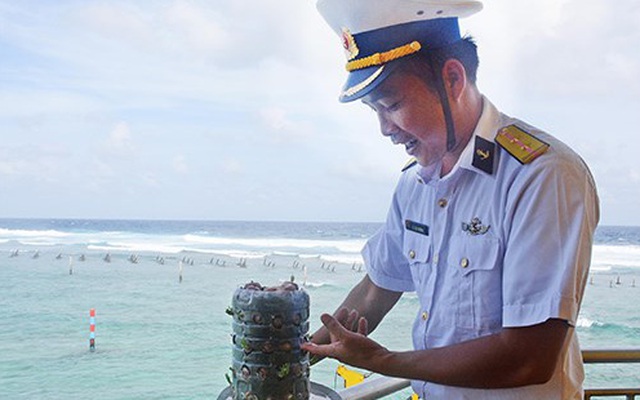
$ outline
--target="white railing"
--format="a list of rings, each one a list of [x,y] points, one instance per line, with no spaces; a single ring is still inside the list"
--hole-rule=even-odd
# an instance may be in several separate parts
[[[343,400],[375,400],[404,389],[410,385],[410,381],[406,379],[394,378],[383,376],[367,379],[363,383],[338,391]],[[583,361],[588,364],[613,363],[640,363],[640,349],[623,349],[607,350],[600,349],[596,350],[582,350]],[[615,388],[589,389],[585,390],[585,400],[589,400],[593,397],[600,397],[625,396],[625,400],[633,400],[640,397],[640,387],[636,388]]]

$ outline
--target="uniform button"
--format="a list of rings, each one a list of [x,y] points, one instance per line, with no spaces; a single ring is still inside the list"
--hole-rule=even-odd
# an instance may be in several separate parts
[[[466,258],[462,258],[460,262],[460,264],[462,268],[466,268],[469,264],[469,260]]]
[[[422,320],[426,321],[429,317],[429,313],[426,311],[425,310],[422,314]]]
[[[416,254],[414,250],[410,250],[408,254],[410,258],[411,259],[415,259]]]
[[[438,200],[438,206],[442,208],[446,207],[448,203],[447,199],[443,198],[442,198]]]
[[[437,254],[435,254],[433,258],[433,263],[436,264],[438,263],[439,259],[439,255]]]

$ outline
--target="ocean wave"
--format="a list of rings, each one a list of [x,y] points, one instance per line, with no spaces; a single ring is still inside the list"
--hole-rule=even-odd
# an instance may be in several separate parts
[[[576,326],[580,328],[591,328],[595,326],[604,326],[604,324],[598,321],[593,320],[586,317],[580,316],[579,316],[576,323]]]
[[[146,252],[155,253],[176,254],[182,252],[183,248],[170,245],[164,245],[156,243],[128,243],[112,243],[100,245],[87,245],[87,250],[104,251],[114,253],[121,252],[125,252],[129,253],[134,252]]]
[[[607,272],[611,271],[612,267],[609,265],[591,265],[590,270],[594,272]]]
[[[640,246],[636,245],[593,245],[592,261],[592,265],[598,267],[608,266],[640,268]]]
[[[301,285],[305,288],[310,289],[314,289],[321,288],[326,286],[330,286],[331,285],[327,282],[305,282]]]
[[[59,231],[55,230],[28,230],[12,229],[0,228],[0,237],[6,237],[12,239],[27,237],[33,238],[38,237],[46,237],[57,238],[66,237],[70,235],[69,233]]]
[[[21,245],[27,246],[40,247],[52,247],[57,245],[58,243],[50,241],[36,240],[18,240],[17,243]]]
[[[262,252],[245,251],[233,250],[201,250],[191,249],[190,252],[195,252],[203,254],[208,254],[217,255],[240,259],[242,258],[247,259],[261,259],[267,256]]]
[[[220,237],[211,237],[192,234],[182,235],[183,240],[188,243],[208,244],[213,246],[228,245],[232,245],[259,248],[282,249],[313,249],[332,248],[342,252],[359,252],[364,245],[365,240],[359,239],[337,240],[304,239],[288,238],[242,238]]]
[[[619,337],[624,337],[637,338],[640,333],[640,326],[630,325],[621,321],[613,322],[605,322],[591,319],[587,317],[580,316],[578,319],[576,324],[578,329],[597,331],[598,334],[603,334],[605,333]]]
[[[331,263],[348,264],[363,264],[363,257],[359,254],[334,254],[330,255],[324,255],[320,257],[321,260],[327,262]]]
[[[299,253],[283,251],[273,251],[271,254],[275,256],[295,257],[299,257],[300,255]]]

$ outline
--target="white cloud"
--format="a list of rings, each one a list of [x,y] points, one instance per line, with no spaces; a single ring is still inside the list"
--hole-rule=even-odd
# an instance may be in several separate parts
[[[189,172],[189,168],[185,158],[184,155],[176,155],[173,159],[172,166],[174,170],[175,171],[180,174],[185,174]]]
[[[10,161],[2,160],[0,163],[0,175],[7,175],[5,176],[18,175],[22,171],[26,170],[26,163],[23,161]]]
[[[380,136],[375,117],[359,104],[341,105],[336,98],[346,76],[341,42],[316,12],[314,0],[217,1],[185,0],[82,2],[61,0],[57,2],[0,2],[0,87],[0,120],[4,150],[0,147],[0,174],[4,190],[21,197],[19,182],[30,182],[29,190],[54,181],[61,182],[47,193],[72,209],[82,209],[96,217],[103,211],[86,202],[76,204],[68,189],[98,188],[105,202],[123,205],[120,194],[132,189],[140,198],[140,207],[129,204],[111,215],[148,213],[144,205],[156,201],[145,188],[192,187],[194,192],[212,184],[230,196],[214,196],[222,211],[226,201],[241,193],[271,196],[260,204],[272,204],[266,215],[302,215],[310,209],[326,209],[330,219],[345,195],[355,198],[392,187],[407,155]],[[479,87],[501,109],[524,119],[536,112],[529,122],[565,136],[585,155],[602,187],[603,206],[610,215],[637,215],[610,204],[639,198],[628,182],[637,182],[640,165],[635,155],[640,152],[633,137],[640,118],[636,110],[640,96],[640,54],[635,50],[640,40],[640,8],[635,0],[606,1],[542,0],[535,2],[491,0],[482,12],[463,21],[462,28],[477,37],[481,56]],[[330,208],[309,197],[305,209],[295,210],[296,189],[310,181],[336,196]],[[204,211],[181,205],[181,197],[165,198],[186,213],[209,215]],[[371,209],[385,209],[387,198],[369,198]],[[345,215],[359,215],[362,205],[342,210]],[[619,161],[620,170],[610,168],[612,156]],[[256,206],[251,211],[258,219],[262,210]],[[51,152],[52,144],[67,152]]]
[[[134,5],[129,3],[114,2],[110,3],[103,2],[101,3],[88,3],[84,4],[78,9],[76,14],[69,15],[67,18],[77,18],[83,21],[72,21],[78,23],[83,22],[87,29],[86,34],[95,34],[99,35],[104,39],[120,43],[128,47],[132,45],[141,47],[150,45],[153,41],[153,33],[150,28],[148,20],[143,11]]]
[[[262,108],[258,111],[262,124],[266,127],[267,131],[271,133],[270,138],[278,143],[304,140],[310,136],[311,127],[305,127],[305,124],[295,122],[291,117],[289,112],[282,107],[272,106]]]
[[[245,173],[245,168],[242,162],[237,159],[233,158],[226,158],[219,164],[221,170],[223,174],[235,176],[236,175],[241,175]]]
[[[118,154],[131,154],[135,149],[133,142],[130,128],[128,123],[121,121],[116,124],[110,132],[106,142],[106,148],[111,152]]]
[[[221,27],[217,22],[221,18],[210,8],[199,7],[192,3],[183,1],[181,2],[175,2],[165,9],[160,18],[166,22],[165,29],[170,29],[172,34],[176,36],[174,40],[182,46],[186,47],[195,53],[202,52],[213,53],[227,47],[232,39],[232,35]]]
[[[64,151],[54,146],[30,144],[15,145],[17,146],[0,147],[0,176],[13,179],[17,181],[23,180],[27,182],[38,184],[44,184],[53,183],[64,180],[64,176],[68,173],[69,166],[65,162],[66,155]]]
[[[268,107],[260,110],[259,112],[262,119],[266,126],[270,129],[276,131],[287,131],[292,129],[295,125],[287,118],[285,109],[277,107]]]

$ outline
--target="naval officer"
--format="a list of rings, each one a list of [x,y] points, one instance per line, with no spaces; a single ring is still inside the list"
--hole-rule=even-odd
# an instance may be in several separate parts
[[[599,216],[596,188],[587,166],[575,152],[551,135],[527,123],[500,112],[476,87],[477,49],[471,37],[460,37],[458,19],[480,11],[482,4],[476,1],[382,0],[318,0],[318,10],[338,36],[346,52],[348,77],[340,96],[341,102],[360,101],[377,113],[382,134],[405,149],[412,159],[402,170],[384,226],[368,241],[363,251],[367,274],[349,293],[333,315],[322,314],[323,326],[303,348],[317,356],[334,358],[348,364],[386,375],[411,379],[414,391],[424,399],[581,399],[584,374],[575,328],[588,273],[594,232]],[[393,351],[367,337],[406,292],[416,292],[420,305],[412,330],[414,351]]]

